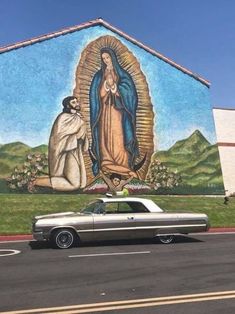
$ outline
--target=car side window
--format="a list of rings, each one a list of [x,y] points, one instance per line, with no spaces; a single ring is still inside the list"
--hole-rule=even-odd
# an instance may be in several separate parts
[[[131,207],[132,211],[132,212],[137,213],[142,213],[149,212],[149,210],[140,202],[128,202],[128,205]]]
[[[128,202],[120,202],[118,205],[118,213],[134,213],[134,210],[133,209]]]
[[[97,213],[101,207],[102,206],[102,202],[98,202],[100,201],[96,202],[93,202],[89,204],[83,209],[80,211],[83,213]]]
[[[105,212],[107,214],[112,214],[117,213],[118,204],[114,202],[112,203],[111,201],[110,203],[106,203],[104,207],[103,212]]]
[[[110,203],[106,203],[102,211],[102,212],[107,214],[122,213],[142,213],[149,212],[147,208],[140,202],[108,202]]]

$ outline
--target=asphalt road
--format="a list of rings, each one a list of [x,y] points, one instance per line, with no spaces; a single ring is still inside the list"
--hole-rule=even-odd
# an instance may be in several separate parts
[[[36,242],[30,242],[0,243],[0,313],[11,311],[16,312],[20,310],[25,314],[31,309],[39,309],[34,313],[52,313],[51,307],[58,307],[53,313],[89,313],[119,313],[123,314],[152,313],[168,314],[191,313],[235,314],[235,234],[214,235],[214,234],[178,238],[176,243],[167,245],[157,244],[151,241],[127,242],[119,242],[92,244],[67,250],[57,250]]]

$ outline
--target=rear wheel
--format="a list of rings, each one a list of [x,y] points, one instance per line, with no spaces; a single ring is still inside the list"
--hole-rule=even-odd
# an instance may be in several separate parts
[[[52,238],[53,245],[57,248],[63,249],[67,249],[74,245],[76,236],[74,232],[72,230],[66,229],[60,229],[58,230],[57,230],[53,233]]]
[[[162,235],[157,237],[159,238],[159,239],[161,243],[165,244],[169,244],[173,242],[174,238],[174,235]]]

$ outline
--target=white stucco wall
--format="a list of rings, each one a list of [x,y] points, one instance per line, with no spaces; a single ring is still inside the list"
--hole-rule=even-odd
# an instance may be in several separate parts
[[[216,132],[220,158],[225,190],[228,190],[228,194],[232,194],[235,193],[235,109],[213,109],[213,112],[215,123]]]

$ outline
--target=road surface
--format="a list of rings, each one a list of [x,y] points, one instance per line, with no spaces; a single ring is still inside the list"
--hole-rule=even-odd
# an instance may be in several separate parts
[[[58,250],[50,248],[47,244],[34,242],[10,242],[0,243],[0,313],[8,312],[17,313],[62,313],[66,314],[79,313],[97,313],[146,314],[150,313],[171,314],[222,313],[235,314],[235,234],[209,234],[177,238],[176,243],[165,245],[151,241],[138,241],[134,242],[126,241],[85,245],[67,250]]]

